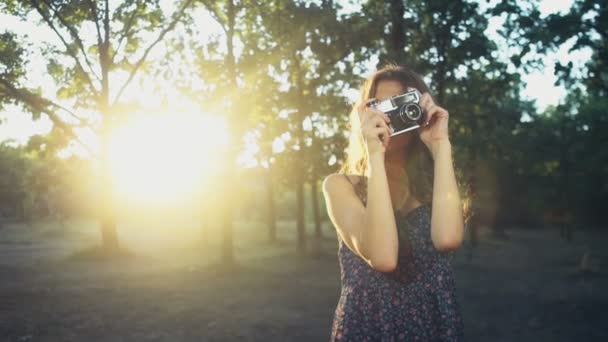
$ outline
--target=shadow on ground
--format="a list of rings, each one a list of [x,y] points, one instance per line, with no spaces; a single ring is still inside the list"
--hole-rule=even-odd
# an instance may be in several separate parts
[[[295,241],[288,233],[280,237],[279,243],[270,245],[257,236],[236,244],[235,253],[238,264],[231,268],[218,266],[219,246],[195,241],[185,244],[168,244],[163,248],[143,248],[127,238],[128,245],[135,246],[127,257],[115,259],[96,259],[86,252],[87,244],[92,244],[96,237],[67,239],[53,240],[45,233],[45,239],[38,241],[31,236],[20,240],[3,239],[0,249],[0,341],[328,341],[331,322],[340,291],[335,234],[329,230],[321,243],[321,253],[315,257],[300,258],[293,252]],[[581,233],[573,243],[562,241],[551,231],[515,231],[509,231],[509,241],[483,237],[471,260],[467,258],[468,243],[458,251],[455,266],[459,296],[465,319],[467,341],[608,341],[608,296],[604,291],[608,286],[607,273],[582,274],[576,270],[578,261],[584,250],[593,250],[604,265],[608,258],[600,253],[608,240],[603,233]]]

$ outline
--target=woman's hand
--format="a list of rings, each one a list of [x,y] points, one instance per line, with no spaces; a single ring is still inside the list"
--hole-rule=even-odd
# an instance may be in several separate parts
[[[423,142],[429,149],[434,156],[436,151],[436,150],[440,143],[449,142],[448,129],[448,124],[449,114],[447,110],[435,104],[429,93],[425,93],[421,95],[420,106],[427,115],[426,119],[427,121],[420,129],[420,137]]]
[[[367,150],[369,156],[378,153],[384,153],[389,143],[391,132],[391,128],[387,125],[390,121],[388,115],[374,108],[368,107],[368,104],[375,99],[368,99],[368,100],[358,105],[357,111],[361,125],[361,131]]]

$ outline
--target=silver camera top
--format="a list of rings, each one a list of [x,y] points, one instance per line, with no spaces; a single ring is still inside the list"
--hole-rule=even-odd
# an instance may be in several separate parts
[[[381,101],[374,101],[369,105],[383,112],[389,112],[395,110],[405,103],[419,103],[421,96],[418,90],[414,89],[405,93],[401,95],[396,95]]]

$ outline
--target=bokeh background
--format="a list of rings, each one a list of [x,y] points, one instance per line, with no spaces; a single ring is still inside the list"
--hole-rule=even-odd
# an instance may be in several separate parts
[[[608,133],[608,9],[605,0],[310,1],[263,0],[3,0],[0,7],[0,341],[327,341],[340,291],[336,233],[327,216],[322,193],[323,177],[338,170],[345,157],[349,110],[358,97],[359,84],[377,68],[389,63],[406,64],[424,76],[437,102],[450,111],[450,134],[461,195],[471,207],[464,245],[456,252],[455,269],[467,341],[608,341],[608,271],[607,267]]]

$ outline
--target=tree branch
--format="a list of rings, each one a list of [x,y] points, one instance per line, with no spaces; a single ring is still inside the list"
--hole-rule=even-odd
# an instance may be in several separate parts
[[[101,49],[102,41],[102,37],[98,19],[99,19],[97,11],[97,7],[95,3],[91,0],[87,0],[91,8],[96,29],[97,34],[98,48],[100,51]]]
[[[54,106],[67,112],[74,116],[81,121],[74,113],[61,106],[26,89],[19,89],[15,87],[8,81],[0,78],[0,86],[3,86],[5,92],[13,99],[27,106],[32,111],[47,114],[53,124],[65,131],[70,138],[74,139],[79,143],[90,153],[92,157],[96,158],[96,153],[89,148],[78,136],[74,131],[74,127],[64,122],[57,113],[49,107]],[[84,125],[80,125],[79,127],[91,127]]]
[[[38,2],[34,0],[32,4],[50,28],[55,32],[58,37],[62,42],[66,48],[66,53],[73,58],[75,62],[77,67],[85,76],[86,80],[91,87],[94,92],[96,92],[96,88],[95,88],[89,75],[84,69],[76,53],[72,49],[72,48],[67,42],[63,36],[59,32],[53,23],[52,20],[46,12],[40,7]]]
[[[104,35],[105,33],[104,43],[109,45],[110,35],[111,37],[110,30],[110,21],[109,4],[109,0],[105,0],[106,5],[104,10],[105,14],[104,19]]]
[[[78,121],[78,127],[87,127],[91,128],[85,120],[72,111],[65,107],[51,100],[45,98],[39,95],[36,95],[30,91],[26,89],[20,89],[15,87],[8,81],[4,79],[0,78],[0,85],[4,86],[6,93],[10,95],[17,100],[21,100],[28,99],[28,103],[39,102],[39,106],[47,107],[51,106],[64,111],[72,117]]]
[[[210,13],[210,14],[220,25],[220,26],[226,35],[228,35],[228,31],[226,27],[227,25],[226,20],[223,20],[220,15],[219,11],[213,6],[213,2],[208,1],[204,0],[200,0]]]
[[[137,12],[137,8],[139,5],[140,1],[137,1],[136,10],[134,10],[124,26],[118,41],[118,43],[113,55],[112,55],[110,60],[113,63],[116,56],[124,40],[128,35],[129,31],[132,27],[134,23],[134,18],[135,20]],[[145,1],[142,5],[145,7],[146,3]]]
[[[193,0],[185,0],[183,6],[179,10],[174,13],[172,21],[161,31],[159,35],[148,47],[144,52],[141,58],[137,61],[128,78],[126,82],[122,86],[116,96],[113,103],[117,103],[119,99],[123,92],[130,83],[138,70],[145,61],[152,48],[162,40],[167,33],[174,29],[187,7],[191,4]]]
[[[74,40],[77,44],[92,75],[99,80],[100,80],[99,76],[95,72],[89,59],[85,51],[83,43],[81,39],[76,31],[73,26],[66,22],[64,18],[60,16],[58,11],[52,5],[48,0],[43,0],[47,7],[53,11],[54,16],[58,18],[60,22],[64,25]]]

